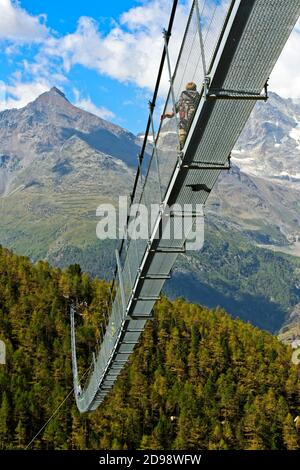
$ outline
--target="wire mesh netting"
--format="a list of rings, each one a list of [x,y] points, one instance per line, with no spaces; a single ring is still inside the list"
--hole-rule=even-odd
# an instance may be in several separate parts
[[[158,132],[155,136],[153,117],[152,137],[153,141],[152,155],[147,169],[144,173],[144,179],[138,202],[148,209],[148,230],[149,238],[153,229],[155,217],[159,214],[157,207],[163,201],[179,155],[192,123],[199,102],[207,67],[209,67],[223,26],[230,1],[219,3],[202,0],[198,5],[197,1],[193,2],[182,44],[174,72],[170,71],[170,63],[168,55],[165,64],[165,73],[169,74],[171,84],[162,113],[162,118],[158,125]],[[184,121],[181,110],[183,93],[186,89],[187,84],[195,84],[198,91]],[[134,280],[137,274],[136,266],[140,264],[148,243],[135,240],[137,256],[129,262],[132,280]],[[154,214],[151,210],[152,205],[155,205]],[[132,250],[128,250],[130,255]]]
[[[148,240],[153,232],[156,220],[159,215],[160,206],[164,199],[169,183],[194,117],[199,102],[205,76],[215,49],[224,22],[228,1],[219,4],[206,0],[202,0],[199,5],[195,0],[192,5],[186,29],[175,69],[171,71],[171,63],[168,51],[163,74],[169,76],[170,86],[162,112],[162,120],[154,112],[152,117],[151,138],[147,150],[151,152],[151,158],[140,163],[140,175],[132,202],[130,219],[126,231],[126,236],[120,256],[122,268],[115,280],[115,295],[113,300],[111,313],[100,349],[91,369],[97,371],[97,377],[103,376],[109,360],[113,353],[126,313],[124,306],[128,304],[132,294],[148,244]],[[186,89],[187,83],[193,83],[197,90],[195,103],[184,124],[181,107],[183,93]],[[141,309],[147,312],[154,302],[149,300],[149,305],[141,305]],[[89,383],[90,392],[98,387],[99,383]],[[155,123],[158,130],[155,135]],[[145,209],[147,215],[145,224]]]
[[[300,0],[277,0],[257,0],[249,5],[248,16],[245,12],[246,1],[241,3],[233,1],[205,0],[198,3],[193,2],[177,63],[173,73],[167,56],[164,73],[170,75],[170,89],[161,110],[162,120],[154,112],[151,124],[152,156],[141,161],[141,177],[138,182],[139,186],[133,198],[132,212],[120,255],[121,263],[115,283],[115,295],[112,301],[112,310],[101,346],[93,362],[92,374],[86,387],[76,402],[81,410],[95,409],[115,382],[111,372],[125,364],[144,326],[164,282],[163,274],[168,274],[185,239],[183,235],[166,240],[159,240],[158,249],[149,246],[161,217],[160,208],[163,200],[168,201],[168,191],[176,186],[176,200],[182,206],[195,200],[203,205],[217,179],[219,170],[194,168],[180,179],[175,179],[170,183],[180,152],[189,133],[196,111],[196,105],[188,118],[181,112],[182,96],[188,82],[193,85],[191,90],[203,94],[203,78],[211,71],[212,82],[217,77],[223,90],[235,90],[259,93],[271,71],[299,15]],[[193,163],[222,164],[227,161],[230,152],[251,111],[254,101],[230,101],[218,100],[212,107],[208,100],[199,119],[200,126],[205,128],[200,138],[197,133],[193,134]],[[227,26],[230,34],[234,22],[242,23],[245,18],[245,25],[239,36],[229,42],[231,49],[230,62],[226,54],[217,54],[228,11],[232,11]],[[229,66],[226,76],[216,71],[225,55]],[[179,235],[182,231],[182,221],[179,217],[171,222]],[[187,232],[194,226],[194,216],[188,220]],[[123,340],[125,333],[126,339],[131,327],[135,332],[131,339]],[[149,247],[154,253],[150,260],[146,251]],[[192,191],[191,186],[203,186],[200,191]],[[154,214],[148,211],[154,202],[155,208]],[[140,215],[145,210],[148,215],[146,219]],[[229,10],[229,5],[238,8]],[[152,116],[154,106],[150,106]],[[155,123],[158,130],[155,136]],[[254,42],[257,46],[249,47]]]
[[[175,252],[169,251],[167,256],[162,254],[163,250],[157,250],[148,264],[147,251],[161,215],[160,210],[162,202],[167,201],[168,188],[185,140],[189,134],[199,100],[195,106],[186,123],[182,124],[181,100],[188,84],[193,84],[191,90],[198,91],[200,100],[203,94],[203,82],[206,75],[211,71],[213,76],[219,60],[216,50],[219,45],[229,7],[236,2],[208,0],[203,0],[198,4],[194,0],[176,66],[170,73],[170,60],[166,59],[164,74],[170,74],[170,88],[160,112],[154,113],[151,132],[152,140],[148,147],[151,151],[151,158],[142,162],[142,176],[139,181],[139,188],[134,197],[135,209],[130,219],[129,234],[121,254],[122,265],[114,299],[110,318],[100,351],[94,365],[101,373],[91,379],[84,399],[88,401],[93,389],[98,388],[103,378],[105,370],[116,349],[116,345],[122,331],[127,313],[127,305],[133,311],[148,318],[149,313],[163,284],[163,278],[155,279],[157,273],[168,274],[177,256]],[[244,90],[248,93],[259,94],[286,41],[299,12],[300,0],[282,1],[257,0],[241,34],[239,45],[233,52],[229,70],[222,83],[222,89],[240,92]],[[245,123],[254,103],[242,101],[235,102],[219,100],[215,103],[202,137],[197,142],[197,148],[194,153],[194,161],[198,162],[203,159],[210,164],[223,164],[228,156],[241,129]],[[212,189],[217,177],[217,172],[206,170],[201,172],[197,170],[188,174],[184,184],[178,189],[177,200],[190,202],[191,194],[190,186],[197,184]],[[182,248],[182,237],[172,240],[172,248]],[[124,342],[124,360],[133,348]],[[159,248],[170,248],[170,241],[160,240]],[[172,222],[179,234],[182,229],[179,219]],[[148,216],[145,222],[139,215],[146,209]],[[198,199],[203,198],[203,204],[208,194],[199,192]],[[191,229],[195,220],[191,218],[188,223],[187,231]],[[143,321],[137,319],[137,327],[143,328]],[[229,24],[236,19],[234,11],[230,18]],[[147,271],[147,282],[137,283],[141,278],[145,279]],[[131,308],[130,300],[134,298],[135,306]],[[154,204],[156,210],[151,214],[150,208]],[[136,292],[145,298],[136,298]],[[147,270],[141,271],[146,263]],[[227,116],[231,116],[229,126]],[[214,160],[222,156],[222,161]],[[242,9],[238,15],[245,14]],[[158,114],[164,116],[160,121]],[[249,48],[249,44],[254,44],[253,48]]]

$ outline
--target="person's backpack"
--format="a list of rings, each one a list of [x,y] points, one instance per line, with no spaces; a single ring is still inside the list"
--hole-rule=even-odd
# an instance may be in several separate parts
[[[179,111],[180,121],[183,122],[185,121],[186,124],[190,124],[197,108],[199,101],[200,96],[198,92],[193,90],[186,90],[182,92],[179,102]]]

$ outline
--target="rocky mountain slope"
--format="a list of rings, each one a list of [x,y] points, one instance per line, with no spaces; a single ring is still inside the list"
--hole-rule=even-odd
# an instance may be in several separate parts
[[[0,179],[1,195],[6,196],[20,187],[24,188],[35,185],[42,185],[46,183],[49,185],[66,181],[65,176],[76,173],[76,165],[73,159],[80,154],[79,145],[93,150],[95,167],[107,156],[113,157],[124,162],[129,166],[136,165],[136,156],[139,148],[133,135],[123,129],[72,105],[58,88],[54,88],[43,94],[23,109],[8,110],[0,113]],[[111,160],[106,159],[106,167],[108,170]],[[93,171],[92,161],[89,161],[90,170]],[[81,163],[85,163],[85,159],[81,157]]]
[[[62,262],[71,263],[78,253],[79,247],[94,245],[100,248],[100,241],[97,245],[95,229],[97,224],[96,209],[101,202],[115,200],[119,194],[127,194],[132,186],[137,155],[139,147],[134,136],[123,129],[73,106],[59,90],[53,88],[21,110],[11,110],[0,113],[0,182],[1,189],[0,208],[1,216],[0,237],[1,243],[29,256],[35,260],[46,257],[58,264]],[[90,258],[95,260],[94,252]],[[103,267],[103,275],[107,267]]]
[[[114,260],[115,240],[100,242],[96,237],[96,209],[101,202],[116,202],[119,195],[129,194],[134,176],[137,155],[141,141],[125,130],[73,106],[59,90],[53,88],[21,110],[11,110],[0,113],[0,243],[28,256],[35,260],[46,258],[55,265],[65,266],[78,261],[86,271],[98,276],[110,277]],[[296,254],[299,247],[297,235],[300,231],[300,184],[292,171],[299,163],[299,152],[295,138],[299,113],[299,106],[272,94],[267,104],[258,104],[233,153],[233,167],[230,173],[223,173],[209,200],[207,208],[205,251],[199,254],[192,253],[180,259],[174,270],[174,278],[168,287],[170,293],[182,295],[210,306],[223,305],[232,313],[272,331],[280,328],[287,314],[300,300],[297,282],[300,261],[276,252]],[[273,274],[276,263],[284,269],[275,287]],[[289,179],[279,173],[281,159],[283,171],[289,172]],[[274,287],[264,291],[257,286],[267,285]],[[167,147],[171,142],[167,133],[164,138]],[[241,283],[238,273],[244,273],[245,282]],[[267,254],[260,246],[273,250]],[[256,260],[249,264],[252,254]],[[220,263],[227,268],[220,271]],[[256,270],[253,276],[253,262]]]
[[[298,183],[300,183],[300,103],[292,101],[291,99],[284,99],[272,92],[267,103],[258,102],[255,107],[246,126],[239,139],[233,152],[234,160],[243,171],[250,175],[254,175],[273,180],[273,179]]]
[[[300,245],[297,236],[300,232],[300,184],[248,174],[243,171],[234,163],[232,169],[228,175],[221,174],[215,189],[209,199],[207,207],[208,217],[218,217],[221,223],[233,228],[255,244],[296,255],[300,255]]]

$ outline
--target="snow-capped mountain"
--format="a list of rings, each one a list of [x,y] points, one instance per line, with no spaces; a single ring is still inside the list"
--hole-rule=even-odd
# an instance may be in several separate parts
[[[232,153],[233,160],[240,168],[244,172],[250,175],[254,175],[269,179],[273,179],[300,184],[300,103],[289,99],[284,99],[271,92],[267,103],[258,102],[255,107],[246,126],[239,139]]]

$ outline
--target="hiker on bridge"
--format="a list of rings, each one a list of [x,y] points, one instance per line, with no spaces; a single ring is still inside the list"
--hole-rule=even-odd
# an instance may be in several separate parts
[[[181,92],[179,99],[175,106],[175,111],[170,113],[166,113],[161,116],[162,121],[166,118],[171,118],[175,116],[175,114],[179,113],[179,136],[180,150],[183,148],[189,129],[200,99],[200,95],[194,82],[188,82],[185,90]]]

